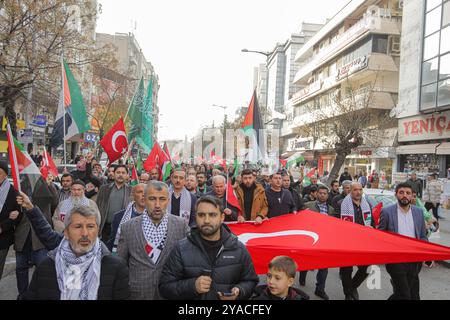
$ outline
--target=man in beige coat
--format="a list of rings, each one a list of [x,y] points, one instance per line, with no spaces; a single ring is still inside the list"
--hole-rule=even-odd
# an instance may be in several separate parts
[[[61,202],[56,209],[52,219],[54,230],[61,233],[65,230],[64,220],[66,215],[70,212],[72,208],[80,206],[88,206],[99,212],[97,205],[95,202],[85,197],[85,192],[86,186],[83,181],[77,180],[72,184],[71,189],[71,195],[68,199]]]

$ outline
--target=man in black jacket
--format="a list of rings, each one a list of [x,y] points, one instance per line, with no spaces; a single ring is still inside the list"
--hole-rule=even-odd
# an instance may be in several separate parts
[[[289,175],[287,174],[286,174],[282,176],[282,185],[284,189],[288,190],[291,194],[294,201],[295,207],[296,205],[295,211],[299,211],[304,209],[304,203],[302,198],[299,193],[291,183],[291,179]]]
[[[159,285],[160,294],[166,299],[179,300],[245,300],[250,298],[258,281],[251,258],[246,248],[223,222],[225,218],[221,201],[211,196],[204,196],[196,203],[196,227],[192,228],[188,237],[178,242],[168,259],[163,270]]]
[[[335,196],[332,201],[332,204],[331,204],[334,209],[336,217],[340,219],[341,205],[346,196],[350,193],[351,187],[352,182],[347,180],[342,183],[342,188],[343,190],[341,194]]]
[[[17,225],[21,221],[20,208],[16,202],[17,193],[13,186],[10,183],[8,179],[8,165],[4,162],[0,162],[0,279],[1,279],[6,258],[10,247],[14,241],[14,232]]]
[[[339,183],[341,186],[343,182],[349,180],[347,181],[352,181],[352,177],[349,173],[349,172],[348,168],[344,168],[344,172],[340,175],[339,182]]]
[[[24,298],[31,300],[123,300],[129,298],[129,285],[128,268],[122,259],[111,255],[109,251],[99,238],[100,213],[89,207],[79,207],[73,209],[65,219],[65,237],[56,250],[50,252],[48,257],[36,269],[27,293]],[[28,212],[34,208],[28,198],[27,202],[23,201],[23,206]]]
[[[281,172],[277,172],[270,176],[270,186],[265,190],[269,208],[268,214],[267,218],[272,218],[286,214],[294,213],[296,210],[296,206],[293,199],[292,194],[287,190],[282,187],[282,179]]]

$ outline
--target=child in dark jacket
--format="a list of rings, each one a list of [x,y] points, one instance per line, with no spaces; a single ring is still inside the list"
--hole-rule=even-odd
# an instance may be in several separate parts
[[[300,290],[293,287],[295,280],[296,273],[298,266],[292,258],[284,256],[280,256],[274,258],[269,265],[269,270],[267,276],[267,285],[258,286],[255,290],[252,300],[309,300],[309,296]]]

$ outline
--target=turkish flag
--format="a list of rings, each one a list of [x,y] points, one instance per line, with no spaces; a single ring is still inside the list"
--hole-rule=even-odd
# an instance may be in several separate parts
[[[231,178],[228,178],[227,187],[226,199],[227,203],[228,204],[238,209],[238,216],[242,215],[242,210],[240,206],[239,202],[235,193],[235,191],[231,183]]]
[[[58,177],[58,171],[53,159],[52,158],[44,148],[44,151],[42,163],[40,170],[42,175],[45,180],[48,176],[48,172],[52,174],[54,178]]]
[[[285,215],[271,219],[258,226],[252,223],[236,224],[229,224],[231,231],[238,236],[240,241],[246,244],[252,258],[257,273],[261,275],[266,273],[270,261],[277,256],[289,256],[296,261],[300,271],[362,265],[376,265],[390,263],[395,263],[450,260],[450,248],[374,229],[306,210],[298,213]]]
[[[109,164],[111,164],[122,157],[127,152],[128,148],[128,142],[124,123],[121,117],[119,120],[110,130],[103,138],[100,143],[103,148],[107,154],[109,159]]]

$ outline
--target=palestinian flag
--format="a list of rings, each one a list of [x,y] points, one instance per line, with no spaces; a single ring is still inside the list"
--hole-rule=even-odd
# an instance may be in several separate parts
[[[135,166],[133,166],[132,173],[132,175],[130,185],[133,187],[139,184],[139,179],[137,171]]]
[[[309,172],[307,173],[303,180],[303,184],[304,186],[308,186],[311,185],[312,181],[311,183],[311,179],[315,174],[317,169],[315,168],[314,168]]]
[[[260,110],[257,97],[256,90],[255,90],[251,101],[248,110],[247,114],[242,125],[242,128],[247,135],[257,135],[255,137],[258,147],[261,152],[261,156],[265,154],[265,145],[264,141],[260,141],[259,130],[264,130],[264,124],[262,120],[262,116]]]
[[[302,155],[298,153],[296,154],[287,159],[286,165],[285,165],[287,169],[294,167],[300,163],[305,161],[304,157],[302,156],[300,156]]]
[[[31,194],[35,188],[36,184],[41,176],[41,172],[30,156],[12,134],[10,125],[8,123],[7,128],[8,151],[14,185],[16,190],[26,192],[27,194]],[[23,178],[29,178],[27,179],[22,179],[28,182],[25,186],[25,191],[21,184],[21,174]]]
[[[64,140],[68,140],[79,134],[84,133],[91,129],[80,88],[73,75],[68,65],[65,61],[62,61],[62,80],[59,106],[53,131],[50,141],[50,145],[55,149],[64,143]]]

